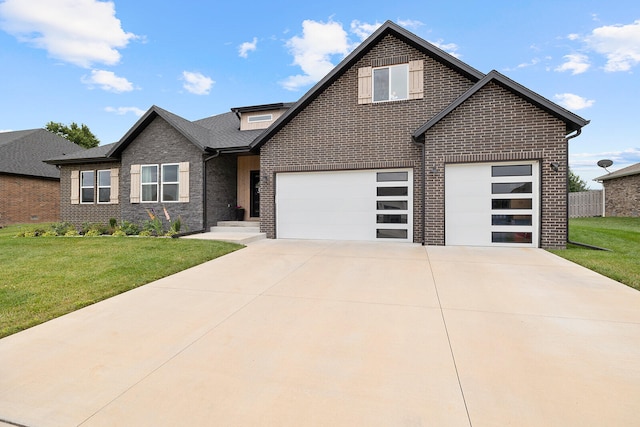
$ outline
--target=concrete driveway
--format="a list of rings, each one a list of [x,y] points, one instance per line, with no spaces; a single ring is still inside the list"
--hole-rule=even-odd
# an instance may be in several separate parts
[[[539,249],[427,247],[412,244],[263,240],[239,251],[0,340],[0,425],[33,426],[170,426],[182,425],[259,426],[638,426],[640,394],[640,293]]]

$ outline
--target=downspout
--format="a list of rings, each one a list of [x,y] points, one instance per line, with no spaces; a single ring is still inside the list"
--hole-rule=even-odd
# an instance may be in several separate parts
[[[421,244],[424,246],[426,243],[426,172],[425,149],[425,144],[424,139],[421,143],[416,137],[412,135],[412,143],[421,146],[421,163],[422,183],[421,187],[422,197],[422,231]]]
[[[203,231],[206,231],[207,227],[207,195],[206,197],[207,191],[207,176],[206,163],[212,159],[218,157],[220,154],[220,150],[213,150],[213,154],[203,159],[203,165],[202,163],[203,171],[203,186],[202,190],[203,194]],[[209,149],[206,150],[209,151]]]

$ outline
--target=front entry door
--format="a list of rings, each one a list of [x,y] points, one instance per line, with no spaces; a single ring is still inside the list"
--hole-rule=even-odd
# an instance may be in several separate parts
[[[249,216],[258,218],[260,216],[259,212],[260,198],[260,171],[250,171],[250,209]]]

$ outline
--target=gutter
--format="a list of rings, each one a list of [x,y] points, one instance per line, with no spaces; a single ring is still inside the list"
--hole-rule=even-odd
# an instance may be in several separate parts
[[[421,165],[422,183],[421,187],[422,197],[422,229],[421,244],[425,247],[426,241],[426,180],[426,170],[425,151],[426,149],[424,139],[421,143],[416,136],[411,136],[413,144],[421,146]]]

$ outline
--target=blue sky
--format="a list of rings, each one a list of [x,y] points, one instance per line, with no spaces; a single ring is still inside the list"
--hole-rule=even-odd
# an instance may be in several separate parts
[[[390,19],[486,74],[494,69],[591,121],[580,136],[570,141],[570,166],[595,189],[600,186],[590,181],[605,172],[594,164],[599,159],[612,158],[615,170],[640,161],[640,139],[637,127],[640,115],[640,4],[637,0],[603,1],[524,0],[464,1],[370,1],[366,3],[327,0],[322,2],[232,2],[184,0],[180,2],[69,0],[0,0],[0,131],[41,128],[49,121],[86,123],[104,144],[119,140],[152,104],[193,120],[225,112],[234,107],[297,100],[381,23]]]

